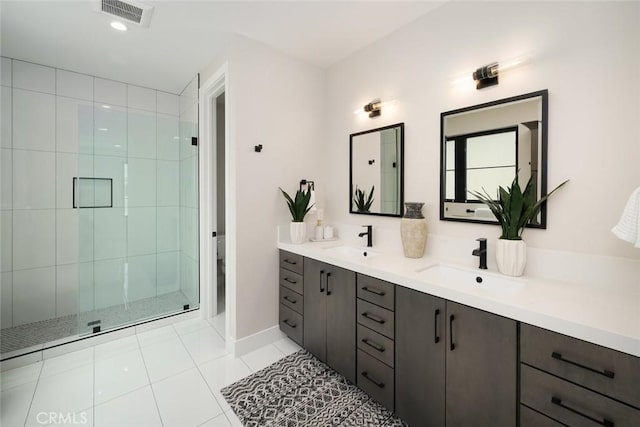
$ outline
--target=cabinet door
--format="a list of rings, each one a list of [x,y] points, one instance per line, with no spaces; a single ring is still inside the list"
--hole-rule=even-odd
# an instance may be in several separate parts
[[[313,259],[305,258],[304,261],[304,299],[303,297],[304,327],[303,340],[305,349],[322,361],[326,363],[326,305],[325,286],[326,265]]]
[[[396,386],[396,399],[395,408],[398,416],[414,427],[423,426],[444,427],[445,421],[445,300],[399,286],[396,289],[395,333],[396,359],[395,364]]]
[[[356,383],[356,276],[354,272],[337,267],[324,265],[328,268],[325,275],[326,299],[326,350],[327,364],[352,382]]]
[[[511,427],[517,424],[516,416],[517,400],[517,326],[515,321],[466,306],[448,301],[447,305],[446,364],[446,413],[447,427],[466,426],[478,426]]]

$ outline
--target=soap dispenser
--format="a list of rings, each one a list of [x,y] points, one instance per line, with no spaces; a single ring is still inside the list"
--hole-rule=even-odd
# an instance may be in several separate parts
[[[315,240],[323,240],[324,236],[322,223],[323,217],[323,211],[321,208],[317,208],[317,223],[315,229]]]

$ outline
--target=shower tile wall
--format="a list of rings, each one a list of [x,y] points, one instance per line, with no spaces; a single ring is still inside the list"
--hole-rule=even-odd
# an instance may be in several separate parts
[[[1,138],[0,213],[1,327],[5,328],[124,303],[123,279],[127,262],[129,302],[180,290],[181,263],[184,276],[193,275],[193,260],[197,259],[197,238],[197,198],[181,198],[180,191],[197,191],[197,155],[190,144],[181,151],[179,117],[195,113],[193,124],[197,122],[197,94],[190,111],[187,101],[173,94],[2,57],[1,103],[2,131]],[[72,184],[74,176],[113,178],[113,207],[101,209],[72,209]],[[181,227],[195,235],[180,239]],[[185,288],[192,292],[197,279],[197,274]],[[195,181],[181,184],[180,177]],[[102,197],[97,189],[90,197]],[[185,243],[183,259],[180,251],[181,243]],[[181,176],[181,162],[186,168]]]

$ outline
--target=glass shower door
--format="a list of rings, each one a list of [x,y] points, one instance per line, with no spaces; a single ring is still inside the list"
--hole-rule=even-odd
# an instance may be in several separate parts
[[[120,327],[196,308],[199,302],[198,251],[197,145],[192,145],[191,135],[197,136],[197,83],[196,79],[194,114],[186,108],[183,115],[182,96],[175,95],[175,102],[181,106],[178,116],[101,103],[94,104],[94,149],[92,155],[79,156],[79,170],[89,170],[92,174],[74,179],[74,207],[87,219],[79,222],[79,240],[92,243],[90,252],[79,265],[78,328],[81,335]]]

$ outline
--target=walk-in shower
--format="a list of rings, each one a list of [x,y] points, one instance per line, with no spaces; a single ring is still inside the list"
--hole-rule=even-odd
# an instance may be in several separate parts
[[[1,97],[2,134],[1,147],[1,236],[0,263],[1,271],[0,338],[2,359],[80,337],[195,308],[199,306],[198,183],[198,77],[193,79],[180,94],[176,94],[3,57]]]

